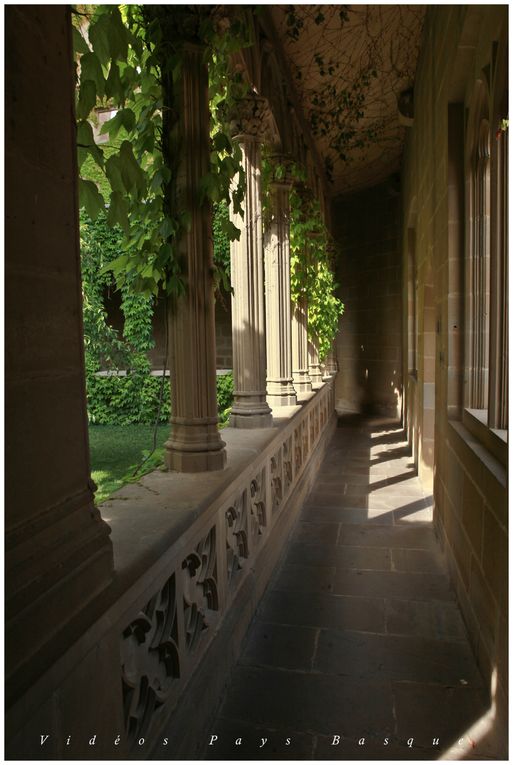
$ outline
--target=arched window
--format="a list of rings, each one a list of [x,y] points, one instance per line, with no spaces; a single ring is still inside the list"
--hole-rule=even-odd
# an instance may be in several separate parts
[[[408,291],[408,372],[415,375],[417,372],[417,339],[418,327],[417,322],[418,288],[416,264],[415,251],[415,230],[409,227],[408,232],[408,283],[407,287]]]
[[[488,115],[488,93],[483,83],[479,83],[473,112],[470,117],[469,130],[468,179],[468,223],[467,234],[468,250],[466,296],[467,294],[466,365],[467,370],[465,403],[468,408],[476,410],[485,410],[488,404],[490,308],[490,131]]]
[[[490,340],[490,372],[488,410],[488,427],[500,430],[506,430],[508,426],[508,226],[508,69],[507,48],[504,44],[501,51],[502,57],[497,66],[497,74],[495,79],[491,163],[491,307]]]
[[[468,113],[466,151],[466,246],[465,269],[465,375],[463,423],[503,461],[506,457],[508,406],[508,328],[507,290],[508,272],[507,256],[508,238],[507,226],[508,134],[507,71],[507,51],[504,45],[495,59],[490,89],[486,85],[488,78],[478,81]]]

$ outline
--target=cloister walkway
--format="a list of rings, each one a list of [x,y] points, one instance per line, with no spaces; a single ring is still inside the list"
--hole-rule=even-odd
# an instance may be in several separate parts
[[[425,494],[408,455],[403,431],[395,421],[373,418],[340,421],[315,484],[253,622],[211,732],[218,739],[205,748],[205,759],[440,759],[463,738],[461,759],[490,757],[470,742],[468,732],[490,707],[485,688],[473,656],[433,529],[431,496]]]

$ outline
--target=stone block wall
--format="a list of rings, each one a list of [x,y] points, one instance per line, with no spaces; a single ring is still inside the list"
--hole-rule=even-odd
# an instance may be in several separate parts
[[[336,353],[339,371],[336,390],[336,407],[339,412],[369,412],[400,417],[403,387],[401,353],[402,310],[399,211],[399,187],[397,178],[392,178],[376,187],[338,198],[334,201],[332,210],[333,232],[339,251],[337,267],[337,280],[340,285],[339,294],[345,306],[336,343]]]
[[[508,516],[506,467],[468,427],[463,407],[465,320],[464,305],[465,269],[469,254],[465,228],[465,145],[469,103],[477,80],[486,78],[493,94],[498,58],[507,30],[507,6],[445,6],[427,9],[423,43],[415,87],[414,124],[409,131],[403,163],[403,305],[408,303],[407,265],[414,236],[417,277],[417,383],[410,383],[406,407],[409,421],[418,424],[418,473],[426,485],[434,485],[435,525],[446,554],[453,581],[477,660],[490,688],[490,718],[479,735],[498,738],[499,749],[506,754],[507,664]],[[408,334],[404,331],[403,359],[408,359]],[[495,127],[491,125],[491,136],[495,141]]]

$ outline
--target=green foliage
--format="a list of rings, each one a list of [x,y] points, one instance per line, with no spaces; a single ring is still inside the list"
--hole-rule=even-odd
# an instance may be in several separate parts
[[[233,402],[234,390],[233,376],[231,373],[217,376],[217,401],[219,421],[221,427],[227,425],[229,416]]]
[[[118,425],[151,424],[157,421],[162,424],[167,423],[170,417],[170,400],[169,377],[155,376],[150,375],[150,365],[145,357],[140,359],[136,367],[128,372],[126,376],[114,374],[107,376],[100,376],[96,374],[88,374],[87,379],[88,413],[90,423],[101,425]],[[217,376],[218,415],[222,426],[226,424],[233,399],[233,378],[231,374]]]
[[[322,218],[319,202],[310,195],[305,187],[296,186],[290,193],[290,240],[291,262],[291,297],[296,303],[302,297],[306,297],[308,304],[308,333],[318,347],[320,360],[324,359],[330,350],[332,342],[338,330],[338,321],[344,310],[343,303],[335,296],[337,286],[329,253],[333,246]]]
[[[107,376],[99,376],[95,374],[88,375],[87,380],[88,413],[89,421],[95,424],[124,425],[139,424],[153,424],[156,420],[159,409],[162,380],[158,377],[149,375],[149,368],[144,369],[142,365],[123,376],[115,374]],[[169,384],[168,379],[164,386],[165,390],[162,399],[158,421],[163,424],[168,421],[170,414],[169,391]]]
[[[229,225],[232,225],[229,218],[229,210],[228,205],[224,199],[213,205],[213,239],[214,261],[218,278],[217,287],[222,286],[226,292],[230,291],[230,244]]]
[[[176,184],[181,151],[179,131],[178,92],[181,80],[185,41],[194,41],[204,47],[212,94],[211,109],[215,122],[212,132],[211,166],[201,185],[201,204],[232,201],[239,210],[243,187],[240,147],[230,137],[229,120],[232,103],[245,89],[241,77],[229,72],[229,56],[248,43],[245,23],[234,14],[230,17],[218,6],[120,6],[112,6],[93,6],[86,37],[79,28],[74,30],[75,50],[80,76],[77,94],[77,113],[78,159],[81,172],[80,201],[90,218],[96,219],[108,203],[107,223],[123,231],[123,247],[116,258],[105,264],[104,268],[112,271],[119,287],[129,286],[130,290],[146,295],[181,294],[185,288],[178,244],[190,222],[188,210],[184,208]],[[117,112],[101,129],[109,138],[109,152],[96,145],[89,121],[94,118],[94,107],[116,108]],[[232,239],[241,235],[234,225],[222,218],[223,234]],[[98,184],[91,173],[88,157],[103,174],[108,184]],[[240,184],[233,187],[232,180],[238,173]],[[226,273],[219,281],[227,280]]]
[[[83,299],[84,335],[87,373],[91,374],[103,368],[128,369],[141,366],[146,358],[146,352],[154,346],[152,333],[153,297],[147,298],[133,291],[130,282],[126,281],[121,290],[121,309],[125,318],[122,336],[108,324],[105,306],[105,295],[116,289],[116,284],[106,266],[118,257],[122,246],[123,235],[119,228],[109,226],[105,212],[101,211],[96,220],[92,220],[82,210],[80,231],[81,239],[81,256]]]
[[[290,263],[291,297],[296,304],[303,297],[308,301],[308,334],[318,347],[320,359],[324,359],[330,350],[332,341],[338,331],[338,320],[344,309],[342,302],[335,295],[337,287],[333,272],[333,265],[329,253],[334,247],[322,218],[319,202],[314,199],[306,184],[307,175],[305,169],[299,165],[291,162],[282,164],[264,155],[262,166],[262,186],[264,226],[268,225],[271,205],[271,180],[279,181],[287,177],[293,184],[289,195],[290,209]]]

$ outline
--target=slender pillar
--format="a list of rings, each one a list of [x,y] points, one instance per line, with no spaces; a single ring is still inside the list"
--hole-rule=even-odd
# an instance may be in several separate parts
[[[290,212],[289,197],[292,181],[286,174],[277,179],[276,167],[286,173],[287,161],[285,157],[275,156],[271,158],[275,171],[270,185],[271,201],[270,220],[264,237],[265,245],[266,348],[267,352],[267,402],[273,407],[296,405],[297,399],[292,378],[291,301],[290,298]]]
[[[309,366],[308,368],[313,390],[322,387],[322,377],[319,358],[318,346],[318,342],[315,337],[311,338],[308,338],[308,352]]]
[[[301,297],[296,305],[293,305],[292,322],[292,351],[293,373],[293,382],[295,390],[299,393],[305,393],[313,390],[308,368],[308,351],[307,328],[307,304],[306,297]]]
[[[333,342],[324,362],[324,370],[323,379],[326,380],[330,379],[337,371],[337,364],[335,356],[334,347],[334,342]]]
[[[266,399],[266,367],[262,217],[260,181],[261,169],[261,144],[265,138],[269,116],[269,109],[266,99],[252,95],[239,102],[235,128],[235,138],[241,145],[246,184],[243,217],[231,209],[231,220],[241,232],[239,241],[231,242],[232,319],[234,402],[230,419],[230,426],[240,428],[259,428],[272,426],[272,414]]]
[[[183,68],[181,82],[180,123],[179,127],[182,140],[182,154],[177,177],[178,203],[191,214],[191,223],[180,243],[180,254],[185,265],[187,292],[172,301],[169,318],[169,335],[171,382],[171,435],[166,444],[166,462],[169,468],[181,472],[195,472],[222,469],[226,461],[226,455],[217,425],[216,369],[213,261],[211,230],[211,205],[207,202],[200,203],[199,182],[209,171],[209,121],[208,74],[203,59],[204,50],[201,46],[186,44],[184,48]]]

